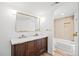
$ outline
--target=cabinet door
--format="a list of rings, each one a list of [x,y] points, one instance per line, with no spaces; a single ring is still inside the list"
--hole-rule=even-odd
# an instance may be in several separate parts
[[[25,55],[28,56],[28,43],[26,41],[25,46]]]
[[[17,56],[25,56],[25,43],[20,43],[22,44],[18,44],[14,45],[15,49],[14,47],[14,55]]]
[[[36,55],[40,55],[41,53],[42,44],[42,40],[40,39],[39,39],[35,41],[36,53]]]
[[[47,50],[47,38],[42,38],[42,47],[41,51],[44,52]]]
[[[28,42],[28,55],[30,56],[34,56],[36,52],[35,47],[35,41],[32,41]]]

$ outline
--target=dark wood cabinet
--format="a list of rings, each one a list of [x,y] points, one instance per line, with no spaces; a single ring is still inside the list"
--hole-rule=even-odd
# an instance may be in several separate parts
[[[20,43],[22,44],[17,44],[11,47],[15,48],[14,49],[13,53],[15,53],[11,55],[17,56],[15,55],[20,56],[25,56],[26,55],[25,52],[25,43]]]
[[[36,54],[37,56],[41,54],[42,43],[43,42],[39,39],[35,41],[36,52],[38,52]]]
[[[13,45],[11,45],[11,54],[14,56],[38,56],[42,54],[42,53],[47,51],[47,37],[46,37],[44,38],[43,38],[35,40],[22,43]]]
[[[35,41],[29,41],[28,44],[28,55],[31,56],[35,55],[36,50],[35,47]]]
[[[28,56],[28,44],[29,43],[25,42],[25,56]]]
[[[47,39],[46,41],[47,37],[46,39],[44,38],[40,39],[42,40],[42,46],[41,50],[44,51],[48,50],[47,49]]]

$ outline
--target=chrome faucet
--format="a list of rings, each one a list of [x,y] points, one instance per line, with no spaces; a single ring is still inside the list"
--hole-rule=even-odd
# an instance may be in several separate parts
[[[26,36],[22,34],[19,38],[25,38]]]
[[[25,37],[22,33],[21,37],[24,38]]]
[[[38,36],[37,32],[34,36]]]

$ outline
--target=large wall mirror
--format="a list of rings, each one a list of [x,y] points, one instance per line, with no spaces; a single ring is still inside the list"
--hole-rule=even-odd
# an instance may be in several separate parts
[[[17,12],[16,17],[16,23],[15,28],[16,32],[28,32],[39,31],[40,29],[40,23],[39,18],[31,15],[26,14],[21,12]]]

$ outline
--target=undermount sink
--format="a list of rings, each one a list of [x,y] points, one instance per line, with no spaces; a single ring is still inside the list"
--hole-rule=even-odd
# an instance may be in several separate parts
[[[31,36],[20,35],[22,36],[18,37],[19,39],[26,38],[30,37],[39,36],[38,34],[35,34]]]
[[[32,35],[35,36],[40,36],[38,34],[34,34],[36,35]]]
[[[18,37],[19,39],[26,38],[28,38],[26,36],[24,37]]]
[[[26,38],[28,37],[24,35],[20,35],[22,36],[18,37],[19,39]]]

